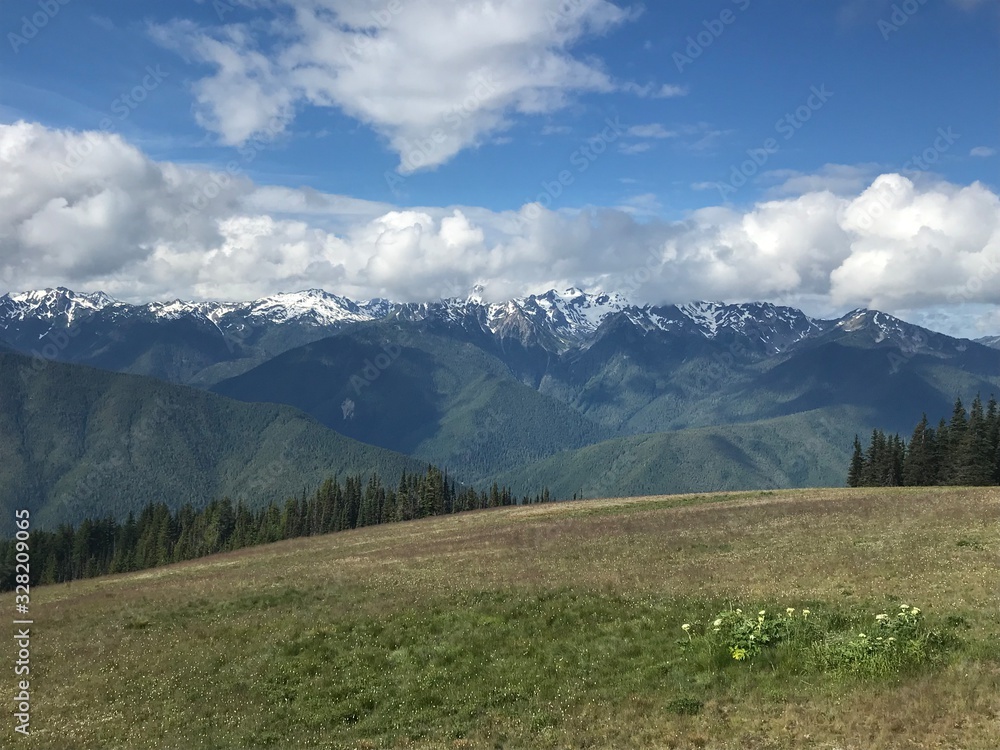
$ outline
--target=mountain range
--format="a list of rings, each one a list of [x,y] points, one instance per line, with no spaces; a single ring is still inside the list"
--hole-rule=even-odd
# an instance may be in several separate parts
[[[949,412],[955,397],[1000,391],[1000,343],[951,338],[874,310],[855,310],[835,320],[814,319],[793,308],[764,303],[732,304],[632,305],[620,294],[589,294],[572,288],[490,304],[477,287],[467,298],[428,303],[397,303],[379,299],[358,302],[317,289],[241,303],[185,302],[125,304],[100,293],[80,294],[61,288],[0,296],[0,337],[17,353],[82,372],[95,368],[167,381],[195,398],[212,398],[212,408],[272,409],[280,403],[328,434],[442,466],[466,482],[504,481],[518,492],[534,492],[547,484],[559,496],[841,484],[852,437],[876,427],[907,432],[924,410],[934,419]],[[208,487],[239,495],[239,481]],[[75,378],[94,378],[92,374],[64,378],[69,391]],[[297,461],[287,450],[282,460]]]

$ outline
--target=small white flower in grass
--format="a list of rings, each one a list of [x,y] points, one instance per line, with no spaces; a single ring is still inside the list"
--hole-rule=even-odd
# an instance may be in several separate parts
[[[713,626],[717,629],[720,627],[723,621],[722,618],[721,618],[714,620]]]
[[[860,633],[859,632],[858,637],[862,639],[866,639],[867,637],[868,636],[864,633]]]
[[[913,607],[910,611],[911,614],[915,615],[920,613],[921,611],[919,608]]]
[[[900,605],[900,610],[904,611],[908,609],[909,609],[909,605],[905,604],[901,604],[903,605]]]
[[[795,609],[790,607],[786,609],[786,615],[790,617],[794,614],[795,610]]]
[[[681,626],[684,631],[686,632],[690,631],[691,625],[688,623],[686,623]]]
[[[763,616],[766,614],[765,610],[760,610],[758,614],[761,616]]]
[[[803,617],[804,618],[808,618],[811,612],[809,609],[805,609],[802,611]]]
[[[888,621],[889,617],[888,615],[883,613],[884,614],[881,614],[877,615],[875,619],[880,622]]]

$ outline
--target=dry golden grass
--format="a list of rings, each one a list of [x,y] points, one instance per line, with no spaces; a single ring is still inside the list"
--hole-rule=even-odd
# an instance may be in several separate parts
[[[285,542],[143,572],[33,590],[33,735],[25,741],[4,727],[5,747],[71,750],[78,748],[392,747],[791,748],[943,748],[994,750],[1000,746],[1000,489],[823,490],[607,500],[501,509]],[[281,645],[326,639],[329,627],[364,628],[412,620],[459,623],[461,603],[489,593],[528,601],[559,592],[597,608],[636,607],[636,620],[620,627],[645,650],[661,643],[634,633],[650,612],[662,612],[662,638],[674,639],[686,606],[732,601],[772,606],[856,607],[902,601],[920,605],[930,616],[961,615],[963,651],[939,672],[878,684],[825,682],[807,678],[740,680],[709,695],[701,714],[681,717],[663,710],[672,690],[647,681],[581,688],[568,697],[520,695],[510,712],[497,701],[452,727],[443,713],[441,728],[393,733],[389,724],[369,738],[328,717],[307,726],[300,722],[311,704],[321,716],[327,698],[306,691],[305,684],[336,686],[336,663],[325,682]],[[482,653],[459,653],[455,674],[470,675]],[[527,634],[523,648],[549,637],[545,631]],[[538,711],[533,724],[517,713],[526,705]],[[13,598],[3,594],[0,609],[13,613]],[[14,663],[10,640],[5,638],[4,661]],[[14,686],[13,668],[5,668],[8,693]],[[285,668],[295,671],[281,693]]]

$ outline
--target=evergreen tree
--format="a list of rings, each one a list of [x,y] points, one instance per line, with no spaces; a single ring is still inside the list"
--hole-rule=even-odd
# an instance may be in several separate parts
[[[902,483],[907,486],[930,486],[937,483],[937,451],[934,430],[929,425],[928,419],[925,412],[915,429],[908,445],[904,463]]]
[[[32,537],[33,558],[41,562],[31,568],[32,584],[61,582],[113,572],[126,572],[277,540],[377,524],[403,517],[415,518],[421,513],[436,515],[493,506],[514,505],[517,501],[510,489],[494,484],[488,494],[469,487],[458,490],[445,474],[431,465],[425,474],[402,476],[398,491],[386,491],[378,475],[372,475],[365,486],[361,476],[328,479],[310,496],[304,490],[300,498],[288,498],[281,506],[273,502],[255,513],[241,501],[234,504],[229,498],[213,501],[199,511],[187,503],[173,514],[165,503],[147,504],[137,519],[131,514],[123,524],[111,518],[98,520],[86,519],[75,529],[65,524],[54,532],[34,531]],[[0,590],[11,587],[15,545],[14,540],[0,540]],[[537,499],[551,500],[547,487]]]
[[[955,447],[957,454],[954,458],[955,471],[954,479],[956,484],[975,486],[981,486],[992,482],[995,453],[991,450],[989,428],[981,399],[977,394],[970,408],[964,436],[960,443]]]
[[[847,483],[849,487],[858,487],[862,486],[863,477],[865,469],[865,461],[861,443],[858,435],[855,435],[851,462],[849,467]]]

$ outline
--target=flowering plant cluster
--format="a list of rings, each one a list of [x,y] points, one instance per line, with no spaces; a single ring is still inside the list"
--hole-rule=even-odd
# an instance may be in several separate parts
[[[814,646],[814,659],[823,670],[857,675],[880,676],[900,671],[904,666],[925,663],[945,644],[945,637],[940,631],[927,629],[921,609],[903,603],[897,612],[876,614],[872,627],[847,636],[830,636]]]
[[[806,621],[811,613],[807,608],[797,615],[795,608],[787,608],[784,615],[769,615],[766,610],[761,610],[755,615],[744,613],[742,609],[735,609],[724,611],[713,621],[711,629],[712,638],[724,646],[735,661],[743,661],[754,658],[763,648],[775,645],[788,638],[793,623],[797,620]]]
[[[876,677],[891,674],[932,661],[941,654],[947,639],[941,632],[928,629],[919,608],[903,603],[896,612],[879,614],[861,620],[836,616],[816,617],[807,609],[788,608],[783,612],[771,613],[763,609],[754,614],[731,608],[720,613],[706,626],[696,623],[684,623],[681,627],[692,647],[704,646],[719,659],[747,662],[768,650],[775,651],[767,660],[773,665],[776,659],[789,662],[800,668],[840,674]]]

